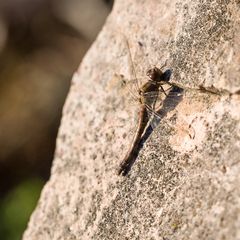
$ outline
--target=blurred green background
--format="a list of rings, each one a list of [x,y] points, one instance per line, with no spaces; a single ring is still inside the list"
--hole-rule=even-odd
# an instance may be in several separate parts
[[[7,240],[16,240],[21,238],[30,216],[36,205],[42,188],[49,178],[51,165],[54,153],[55,142],[60,121],[62,108],[69,89],[72,75],[79,65],[83,56],[100,30],[112,7],[113,1],[109,0],[0,0],[0,239]]]

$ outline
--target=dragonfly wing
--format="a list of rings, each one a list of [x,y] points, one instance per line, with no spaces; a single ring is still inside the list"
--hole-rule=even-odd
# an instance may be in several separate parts
[[[160,105],[161,104],[157,104],[158,102],[161,103],[166,100],[168,100],[172,102],[174,105],[174,102],[179,101],[185,94],[185,92],[180,88],[175,88],[171,87],[167,89],[161,90],[160,88],[159,91],[149,92],[144,93],[143,96],[146,100],[148,102],[154,101],[155,99],[156,103],[156,105]]]
[[[162,91],[159,91],[158,94],[154,92],[155,93],[151,92],[146,93],[147,97],[151,99],[153,101],[147,101],[153,103],[151,104],[145,104],[146,108],[148,112],[148,115],[151,126],[154,128],[159,124],[161,120],[167,113],[171,111],[181,102],[184,95],[184,93],[183,89],[177,88],[179,89],[173,88],[171,88],[166,94]],[[157,98],[154,100],[152,99]]]
[[[150,105],[145,105],[145,106],[147,110],[148,115],[149,123],[152,127],[154,130],[160,122],[162,118],[161,114],[158,113],[153,110],[152,107],[148,106]]]

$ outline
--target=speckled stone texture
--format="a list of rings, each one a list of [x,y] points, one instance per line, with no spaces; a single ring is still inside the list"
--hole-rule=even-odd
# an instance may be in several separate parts
[[[239,2],[226,0],[200,1],[195,0],[175,1],[150,0],[146,1],[126,1],[118,0],[98,37],[86,55],[80,67],[73,77],[72,84],[64,109],[62,121],[57,141],[57,147],[50,180],[43,189],[38,205],[31,218],[23,239],[28,240],[130,239],[158,239],[162,240],[201,239],[217,240],[224,239],[233,240],[240,239],[240,72],[240,44]],[[166,114],[146,141],[129,174],[125,177],[116,175],[116,170],[131,143],[137,105],[129,104],[129,94],[124,95],[121,86],[120,76],[130,80],[133,71],[130,59],[129,48],[131,53],[137,77],[142,78],[150,65],[161,66],[165,64],[164,69],[173,69],[170,81],[187,90],[186,94],[174,108]]]

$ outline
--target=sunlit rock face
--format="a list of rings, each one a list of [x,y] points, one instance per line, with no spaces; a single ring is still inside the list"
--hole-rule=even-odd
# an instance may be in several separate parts
[[[240,107],[239,48],[238,44],[239,34],[239,8],[234,1],[123,1],[115,1],[114,8],[98,37],[86,55],[78,70],[73,76],[71,88],[64,108],[62,121],[57,140],[57,145],[51,178],[43,190],[38,206],[32,216],[23,239],[95,239],[240,239],[239,203],[240,161],[239,155],[240,145]],[[127,81],[134,78],[135,72],[140,84],[144,82],[146,70],[152,65],[163,66],[163,70],[171,69],[172,74],[170,82],[185,90],[185,94],[180,102],[163,117],[152,133],[146,140],[130,172],[125,177],[116,175],[116,171],[131,142],[135,125],[134,114],[138,109],[138,104],[129,104],[133,89],[127,95],[121,90],[122,78]]]

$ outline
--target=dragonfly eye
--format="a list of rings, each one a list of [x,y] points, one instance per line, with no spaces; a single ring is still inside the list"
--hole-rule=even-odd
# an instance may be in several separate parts
[[[155,70],[153,69],[149,69],[146,74],[150,79],[153,79],[155,76]]]
[[[161,70],[156,67],[153,68],[148,70],[146,74],[151,80],[155,81],[159,81],[161,79],[161,75],[163,74]]]

